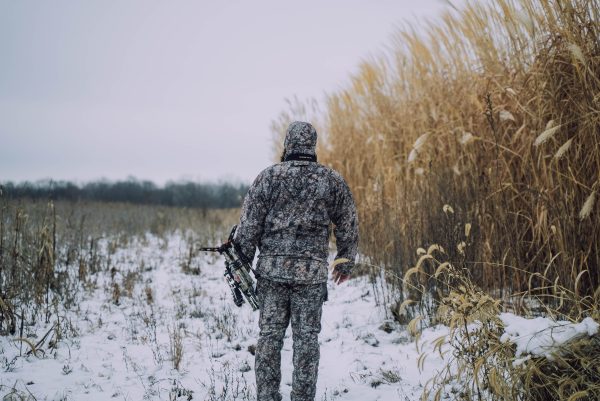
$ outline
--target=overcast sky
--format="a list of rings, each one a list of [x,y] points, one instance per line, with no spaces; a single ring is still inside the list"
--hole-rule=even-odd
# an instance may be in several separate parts
[[[168,180],[207,180],[232,179],[250,182],[272,159],[270,123],[285,106],[285,97],[318,98],[344,85],[361,60],[381,52],[399,23],[424,17],[433,18],[448,6],[442,0],[315,0],[293,1],[278,0],[114,1],[58,1],[0,0],[0,182],[9,180],[66,179],[81,182],[102,178],[115,180],[133,176],[162,184]]]

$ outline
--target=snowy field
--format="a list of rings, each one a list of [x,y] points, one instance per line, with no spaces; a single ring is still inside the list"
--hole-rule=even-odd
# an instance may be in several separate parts
[[[189,260],[188,241],[181,235],[171,235],[163,238],[148,235],[144,238],[130,241],[126,247],[117,249],[111,258],[112,268],[94,275],[86,290],[81,290],[76,306],[67,311],[60,309],[46,325],[42,320],[23,327],[23,336],[28,342],[9,336],[0,337],[0,395],[5,400],[237,400],[255,400],[255,386],[253,349],[257,338],[258,312],[252,312],[249,306],[235,307],[223,277],[223,261],[219,256],[199,255],[194,257],[186,275],[181,266]],[[443,365],[438,353],[432,352],[434,340],[448,333],[446,328],[425,329],[417,346],[403,328],[392,322],[385,323],[384,309],[375,302],[374,286],[365,278],[357,278],[338,286],[329,283],[329,301],[325,304],[320,338],[321,348],[317,400],[418,400],[425,382]],[[292,371],[292,330],[288,328],[282,356],[282,392],[285,400],[289,400]],[[422,352],[428,353],[423,370],[418,369],[417,361]],[[30,345],[40,344],[33,353]]]

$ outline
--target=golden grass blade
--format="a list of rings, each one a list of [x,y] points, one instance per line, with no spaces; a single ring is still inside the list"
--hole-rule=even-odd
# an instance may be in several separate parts
[[[583,220],[589,217],[594,206],[596,198],[596,191],[592,191],[592,192],[588,197],[584,203],[579,213],[579,220]]]
[[[408,159],[407,158],[408,163],[412,163],[413,162],[417,159],[418,153],[416,149],[412,149],[409,154]]]
[[[22,342],[28,345],[30,348],[33,355],[37,357],[37,350],[34,344],[30,340],[26,338],[19,337],[14,339],[14,341],[17,341]]]
[[[420,331],[418,327],[419,322],[423,319],[421,315],[418,315],[410,321],[407,326],[407,330],[412,336],[416,336]]]
[[[473,377],[478,387],[482,386],[481,385],[480,380],[480,371],[481,369],[484,365],[486,361],[486,358],[482,356],[477,359],[474,364],[473,371]]]
[[[558,132],[560,125],[555,125],[554,120],[550,120],[547,124],[546,129],[535,139],[534,144],[536,147],[544,143]]]
[[[442,356],[442,346],[446,343],[447,339],[446,340],[446,335],[439,337],[433,341],[433,346],[434,344],[433,351],[435,353],[437,349],[441,358]]]
[[[439,278],[439,274],[440,275],[445,271],[449,270],[450,264],[449,262],[445,262],[441,264],[440,264],[436,270],[434,276],[436,279]]]
[[[433,259],[433,257],[432,255],[428,253],[429,254],[422,255],[419,259],[417,263],[415,268],[418,269],[421,267],[422,263],[426,260]]]
[[[418,137],[413,146],[413,149],[417,151],[419,151],[426,142],[428,138],[430,135],[429,133],[425,133]]]
[[[419,268],[418,267],[414,267],[409,269],[405,273],[403,281],[406,283],[410,282],[410,279],[411,277],[419,272]]]
[[[401,316],[402,315],[405,313],[407,307],[411,305],[416,303],[416,301],[409,299],[407,299],[403,301],[398,308],[398,312]]]
[[[567,400],[568,401],[575,401],[587,398],[589,394],[590,393],[586,390],[581,390],[571,395]]]
[[[350,262],[350,260],[346,258],[339,258],[335,260],[334,260],[329,267],[330,271],[333,271],[336,266],[343,263]]]
[[[572,144],[574,138],[570,138],[572,139],[567,140],[557,151],[553,157],[553,159],[557,160],[561,159],[564,155],[570,148]]]
[[[575,280],[574,288],[575,294],[579,295],[579,283],[581,279],[584,274],[588,273],[588,272],[587,268],[586,270],[582,270],[577,276]]]
[[[425,352],[423,352],[419,357],[417,363],[419,371],[420,372],[422,372],[424,369],[424,365],[426,358],[428,354]]]
[[[432,255],[434,251],[444,254],[445,252],[444,248],[441,245],[437,244],[433,244],[431,245],[430,245],[426,253],[428,255]]]

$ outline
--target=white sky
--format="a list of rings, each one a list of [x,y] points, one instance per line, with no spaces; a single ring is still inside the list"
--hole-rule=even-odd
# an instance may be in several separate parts
[[[0,0],[0,182],[8,180],[66,179],[81,182],[100,178],[123,179],[131,175],[161,183],[181,179],[202,180],[237,179],[249,182],[264,168],[271,164],[272,150],[270,123],[285,107],[284,99],[293,97],[321,99],[324,94],[342,86],[362,59],[381,52],[399,23],[421,17],[433,18],[448,6],[442,0],[307,0],[294,2],[285,0],[159,1],[70,1]]]

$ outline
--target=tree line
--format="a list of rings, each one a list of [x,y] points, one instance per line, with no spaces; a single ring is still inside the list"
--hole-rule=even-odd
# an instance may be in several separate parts
[[[14,183],[9,181],[0,184],[0,195],[9,199],[16,199],[27,198],[37,200],[47,199],[52,200],[120,202],[142,204],[172,206],[202,208],[224,208],[239,207],[248,189],[248,185],[240,183],[236,184],[227,182],[212,183],[184,182],[169,182],[163,186],[159,186],[150,181],[130,178],[126,180],[113,182],[104,180],[90,182],[80,185],[67,181],[44,180],[33,182]]]

